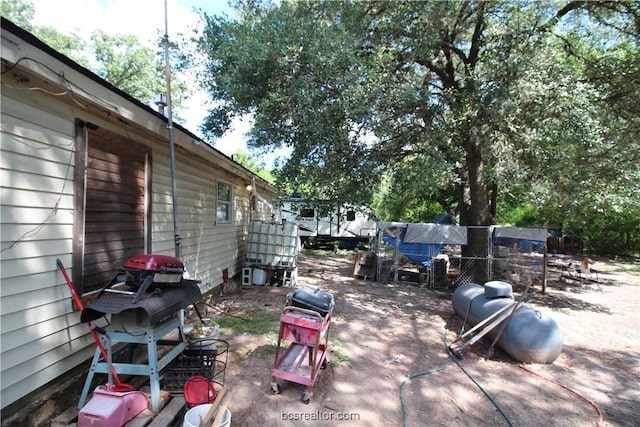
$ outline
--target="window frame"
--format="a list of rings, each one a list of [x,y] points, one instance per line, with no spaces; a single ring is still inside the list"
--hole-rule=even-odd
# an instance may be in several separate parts
[[[312,207],[301,207],[299,211],[299,217],[301,218],[308,219],[312,219],[316,217],[315,209]]]
[[[229,224],[233,223],[233,186],[230,182],[219,179],[216,182],[216,224]],[[220,199],[221,191],[221,186],[227,186],[228,200]],[[226,214],[226,218],[220,218],[220,212],[221,214],[220,208],[224,206],[227,207]]]

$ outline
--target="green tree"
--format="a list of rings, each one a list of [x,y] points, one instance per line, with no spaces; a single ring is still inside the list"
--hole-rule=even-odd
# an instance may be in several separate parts
[[[264,163],[255,158],[251,156],[246,152],[239,149],[232,155],[232,159],[250,171],[267,181],[273,184],[275,182],[275,178],[273,174],[266,167]]]
[[[640,151],[628,131],[637,125],[637,114],[616,115],[615,111],[633,102],[606,96],[638,91],[632,70],[637,66],[638,5],[632,1],[600,2],[445,1],[433,2],[245,2],[237,2],[239,20],[209,16],[201,46],[209,53],[207,88],[218,104],[204,124],[211,135],[221,134],[235,115],[253,113],[255,119],[250,144],[257,147],[292,146],[292,157],[279,171],[282,184],[304,189],[309,197],[368,203],[382,180],[395,201],[422,200],[423,208],[435,202],[445,210],[453,197],[463,225],[485,225],[495,222],[500,194],[520,194],[535,206],[597,199],[605,188],[618,195],[638,188],[638,165],[628,153]],[[603,84],[608,72],[633,78],[610,78]],[[622,159],[631,173],[619,173]]]
[[[69,57],[135,98],[146,103],[151,102],[157,93],[166,93],[165,72],[165,62],[163,56],[142,43],[137,36],[122,34],[111,35],[101,30],[93,31],[90,42],[83,40],[75,33],[64,34],[49,26],[35,26],[31,24],[35,10],[31,2],[24,0],[3,0],[2,5],[2,15],[23,28],[31,32],[57,51]],[[180,121],[180,109],[183,100],[191,93],[185,82],[178,76],[172,76],[172,103],[174,120]],[[162,41],[158,37],[158,51],[159,53]]]
[[[86,51],[87,45],[76,33],[68,34],[62,34],[52,27],[44,26],[33,27],[33,34],[45,42],[55,50],[67,56],[79,64],[88,69],[90,69],[90,53]]]
[[[564,229],[583,236],[589,250],[620,252],[625,246],[630,252],[640,247],[640,216],[634,215],[640,208],[640,200],[633,195],[640,191],[640,142],[635,136],[640,130],[640,112],[637,100],[640,96],[640,57],[639,53],[640,5],[630,2],[586,3],[587,9],[578,11],[571,27],[555,31],[547,41],[547,46],[536,55],[537,69],[531,69],[517,88],[529,98],[522,104],[522,111],[528,112],[521,122],[520,132],[511,140],[523,139],[515,146],[521,149],[530,141],[535,141],[535,150],[529,149],[521,164],[527,169],[523,182],[534,182],[536,191],[521,200],[538,206],[538,225],[562,225]],[[625,243],[617,245],[603,244],[611,239],[605,237],[605,228],[609,236],[625,236],[616,241]],[[619,222],[625,217],[624,226]]]
[[[152,100],[157,93],[166,93],[165,70],[165,63],[161,56],[141,43],[138,37],[133,35],[120,34],[110,35],[100,29],[92,33],[91,49],[97,64],[93,71],[117,87],[138,99],[148,102]],[[189,91],[186,85],[179,80],[172,77],[172,97],[175,95],[172,105],[179,111],[181,100]]]
[[[83,51],[85,44],[77,34],[62,34],[53,28],[46,26],[33,26],[32,23],[35,12],[34,6],[30,1],[16,0],[5,0],[0,3],[3,16],[22,28],[33,33],[38,38],[45,41],[54,49],[68,56],[72,59],[85,67],[89,66],[86,53]]]
[[[35,11],[33,4],[31,2],[19,0],[3,0],[0,4],[0,11],[2,16],[28,31],[32,30],[31,22],[33,18]]]

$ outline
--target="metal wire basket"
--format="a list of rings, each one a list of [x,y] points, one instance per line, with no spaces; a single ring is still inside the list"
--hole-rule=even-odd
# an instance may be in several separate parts
[[[168,365],[161,371],[161,381],[162,389],[174,394],[182,394],[185,383],[191,378],[195,376],[200,376],[215,384],[223,386],[228,355],[228,342],[224,340],[205,338],[201,340],[192,341],[186,349]]]

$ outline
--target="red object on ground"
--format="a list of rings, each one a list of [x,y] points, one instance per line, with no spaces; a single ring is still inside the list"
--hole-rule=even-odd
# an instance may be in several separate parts
[[[203,404],[214,403],[217,393],[212,383],[206,378],[202,376],[192,376],[184,385],[184,397],[186,402],[190,408]]]

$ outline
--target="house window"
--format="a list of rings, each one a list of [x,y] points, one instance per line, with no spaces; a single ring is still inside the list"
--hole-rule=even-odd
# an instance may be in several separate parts
[[[305,218],[312,218],[315,216],[315,212],[313,208],[301,208],[300,213],[300,217]]]
[[[218,223],[231,223],[232,207],[232,188],[231,184],[221,181],[217,181],[217,204],[216,219]]]

